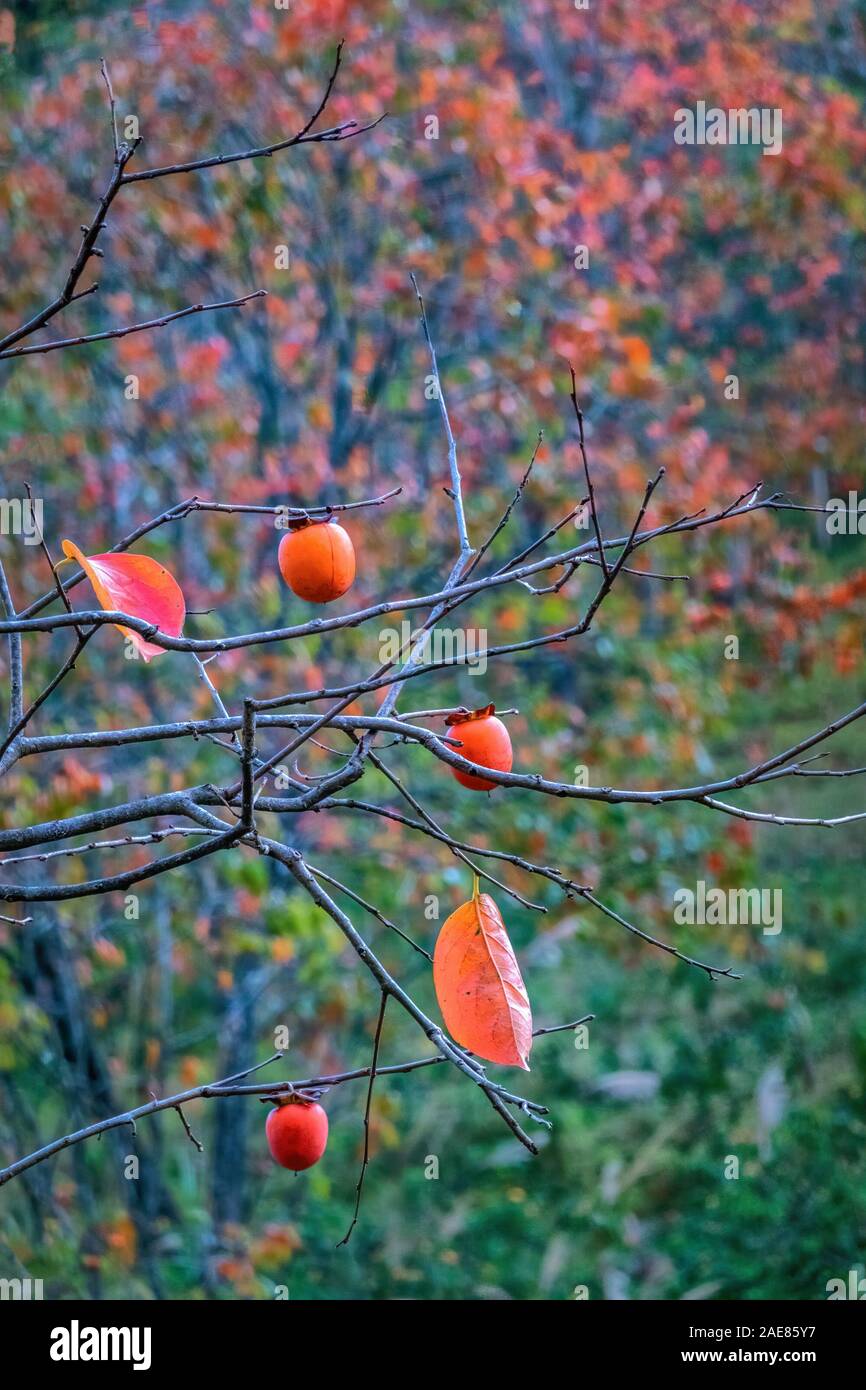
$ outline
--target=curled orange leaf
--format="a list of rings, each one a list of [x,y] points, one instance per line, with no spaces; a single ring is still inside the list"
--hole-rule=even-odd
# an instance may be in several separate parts
[[[532,1020],[530,1004],[520,970],[498,908],[490,896],[478,893],[477,887],[472,899],[460,906],[443,924],[434,951],[433,977],[437,998],[445,1022],[454,1039],[479,1057],[489,1061],[529,1069],[528,1059],[532,1044]]]
[[[104,610],[122,612],[152,624],[170,636],[181,636],[186,611],[183,593],[173,576],[153,558],[144,555],[113,553],[85,556],[71,540],[62,540],[62,548],[65,556],[81,565],[93,587],[99,602]],[[164,652],[164,648],[146,640],[141,635],[121,624],[117,624],[118,629],[129,639],[145,661]]]

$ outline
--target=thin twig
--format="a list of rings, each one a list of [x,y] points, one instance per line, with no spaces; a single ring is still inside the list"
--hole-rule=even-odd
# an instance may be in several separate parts
[[[102,74],[108,93],[113,144],[115,160],[119,158],[120,147],[116,117],[116,103],[113,89],[105,58],[102,57],[100,64]]]
[[[571,399],[578,426],[579,446],[583,463],[593,526],[598,546],[599,556],[606,579],[608,574],[608,568],[603,539],[597,510],[593,485],[585,447],[584,422],[583,414],[577,399],[576,378],[573,366],[569,364],[571,380]]]
[[[174,1106],[180,1118],[187,1136],[200,1153],[204,1153],[204,1147],[193,1132],[190,1126],[180,1103]]]
[[[432,954],[415,941],[397,925],[383,914],[377,907],[366,900],[345,884],[323,870],[308,862],[308,867],[315,877],[330,884],[355,902],[387,928],[393,931],[399,936],[419,954],[425,957],[431,964],[433,959]]]
[[[22,644],[20,635],[13,631],[8,637],[10,683],[8,717],[9,738],[0,751],[1,755],[14,737],[21,720],[23,708],[23,667]],[[15,619],[17,615],[4,567],[0,560],[0,601],[8,619]]]
[[[354,1210],[351,1222],[343,1238],[338,1243],[338,1247],[347,1245],[358,1220],[364,1181],[369,1163],[370,1133],[370,1119],[373,1091],[377,1071],[378,1057],[384,1020],[388,997],[388,993],[383,990],[380,997],[380,1007],[375,1031],[364,1117],[364,1146],[361,1168],[356,1188],[356,1197]]]
[[[456,443],[451,426],[438,366],[436,354],[429,327],[423,299],[414,273],[409,274],[418,300],[421,322],[430,358],[437,400],[447,439],[449,468],[451,483],[450,495],[454,508],[460,546],[460,560],[466,560],[473,554],[466,523],[462,491],[462,481],[458,463]]]
[[[268,1099],[295,1093],[300,1093],[317,1099],[330,1090],[344,1084],[369,1078],[371,1071],[369,1066],[340,1073],[320,1075],[292,1081],[288,1080],[270,1083],[242,1084],[245,1078],[281,1059],[284,1054],[276,1053],[264,1061],[222,1080],[195,1087],[175,1095],[153,1100],[138,1107],[100,1121],[58,1138],[0,1171],[0,1186],[37,1164],[68,1148],[116,1128],[135,1125],[136,1121],[149,1115],[178,1107],[198,1099],[222,1099],[256,1097]],[[440,1051],[433,1055],[401,1063],[376,1066],[377,1076],[409,1074],[449,1062],[450,1058]],[[588,1015],[576,1022],[537,1030],[533,1037],[560,1031],[570,1031],[595,1017]],[[546,1107],[533,1103],[532,1113],[537,1118],[547,1114]]]
[[[47,353],[86,344],[120,338],[161,327],[195,314],[240,307],[251,301],[267,297],[267,291],[260,289],[239,298],[207,304],[199,303],[147,321],[90,334],[60,339],[51,340],[46,343],[10,348],[0,352],[0,360]]]

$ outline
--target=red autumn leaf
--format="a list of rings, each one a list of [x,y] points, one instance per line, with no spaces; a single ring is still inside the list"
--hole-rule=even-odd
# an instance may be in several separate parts
[[[94,588],[98,601],[104,610],[122,612],[157,626],[161,631],[173,636],[181,636],[186,611],[183,593],[173,576],[152,557],[134,554],[102,554],[86,557],[71,540],[62,540],[64,555],[81,565]],[[146,640],[137,633],[121,624],[116,625],[134,645],[145,661],[164,652],[164,648]]]
[[[530,1005],[519,967],[498,908],[490,896],[476,892],[473,897],[454,912],[443,925],[435,946],[433,974],[437,1000],[449,1031],[457,1042],[485,1060],[529,1069],[528,1059],[532,1044],[532,1019]]]

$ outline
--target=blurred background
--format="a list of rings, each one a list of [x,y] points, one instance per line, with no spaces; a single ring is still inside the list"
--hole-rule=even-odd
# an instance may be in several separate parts
[[[573,508],[584,492],[566,369],[574,363],[604,528],[627,531],[648,476],[667,468],[654,519],[725,505],[759,482],[816,508],[863,485],[866,7],[841,0],[601,3],[582,12],[567,0],[403,0],[107,4],[40,1],[0,9],[0,253],[4,331],[56,293],[112,168],[101,55],[108,59],[121,121],[139,120],[138,168],[262,144],[295,131],[316,107],[341,37],[345,66],[325,120],[389,118],[359,140],[127,188],[112,209],[95,294],[62,314],[61,330],[87,332],[266,287],[268,301],[121,340],[1,365],[0,458],[5,496],[39,495],[52,551],[66,535],[91,554],[191,492],[225,502],[313,504],[404,488],[389,507],[351,517],[359,579],[335,612],[438,587],[456,555],[446,458],[409,271],[423,287],[462,463],[472,540],[487,536],[523,474],[540,428],[546,437],[531,485],[492,557],[501,564]],[[863,830],[756,825],[686,804],[655,808],[564,803],[519,791],[460,796],[447,769],[419,749],[393,748],[388,763],[454,835],[556,865],[643,929],[745,977],[713,981],[507,864],[503,880],[548,909],[536,913],[497,893],[541,1026],[595,1012],[586,1049],[567,1033],[538,1040],[525,1090],[553,1112],[532,1160],[469,1085],[446,1067],[379,1081],[372,1110],[373,1153],[359,1227],[343,1250],[363,1142],[364,1086],[342,1086],[328,1098],[332,1142],[320,1166],[297,1178],[270,1162],[258,1101],[196,1102],[188,1111],[205,1153],[198,1154],[172,1112],[45,1162],[0,1191],[0,1275],[43,1278],[46,1297],[228,1299],[371,1299],[616,1299],[814,1299],[866,1259]],[[138,886],[139,919],[126,920],[122,895],[35,908],[25,931],[0,924],[0,1163],[95,1119],[237,1070],[269,1055],[277,1026],[290,1028],[291,1052],[267,1079],[367,1065],[378,994],[335,928],[273,865],[235,853]],[[517,769],[600,785],[679,786],[739,771],[854,707],[863,697],[864,540],[828,533],[824,515],[791,510],[663,542],[642,562],[692,579],[664,585],[626,576],[581,641],[414,684],[403,706],[508,706]],[[333,810],[282,827],[306,853],[431,949],[439,924],[471,891],[470,873],[446,850],[387,821]],[[305,620],[310,611],[281,584],[273,527],[252,517],[195,515],[143,544],[179,577],[199,637]],[[186,742],[22,761],[3,781],[0,824],[11,827],[231,773],[230,759],[214,745]],[[213,707],[186,653],[133,664],[106,627],[33,727],[41,733],[210,716]],[[380,635],[374,624],[327,637],[227,654],[208,668],[225,701],[342,681],[378,664]],[[593,590],[590,572],[554,596],[499,589],[463,613],[494,644],[566,626]],[[698,102],[783,109],[784,150],[675,145],[673,112]],[[783,890],[784,928],[675,925],[674,892],[698,883]],[[739,805],[788,815],[833,816],[863,809],[860,779],[787,779],[739,796]],[[394,974],[428,1011],[436,1011],[428,962],[357,908],[357,922]],[[47,589],[47,567],[37,547],[0,540],[19,607]],[[35,693],[66,658],[70,637],[27,639],[27,690]],[[387,1014],[382,1061],[425,1055],[418,1031],[393,1008]],[[866,764],[865,732],[856,724],[829,744],[826,767]],[[22,882],[83,876],[77,858],[2,870]],[[371,769],[356,794],[396,806],[395,789]],[[319,775],[334,759],[306,746],[303,771]],[[152,854],[148,848],[113,855],[118,870]],[[127,1154],[140,1156],[139,1180],[123,1177]]]

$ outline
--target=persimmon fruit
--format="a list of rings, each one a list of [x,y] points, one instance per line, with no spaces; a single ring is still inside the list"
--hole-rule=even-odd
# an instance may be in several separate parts
[[[345,529],[335,522],[328,520],[302,523],[292,527],[282,539],[278,551],[278,563],[283,578],[289,587],[297,596],[314,603],[328,603],[344,595],[354,582],[356,567],[355,553],[352,541]]]
[[[326,1111],[317,1103],[294,1095],[277,1104],[266,1119],[266,1137],[272,1157],[279,1165],[296,1172],[311,1168],[322,1158],[327,1144],[329,1127]]]
[[[455,739],[459,739],[461,746],[453,750],[470,761],[495,770],[505,772],[511,771],[513,760],[513,750],[508,730],[501,720],[495,716],[495,706],[491,704],[479,710],[449,715],[445,723],[453,730]],[[453,776],[464,786],[473,790],[491,790],[498,784],[483,777],[452,768]]]

